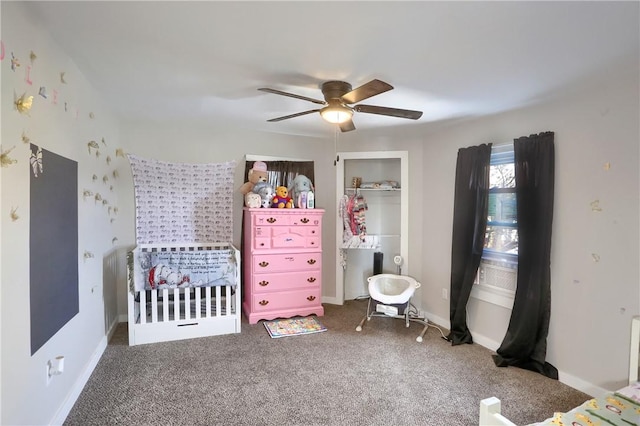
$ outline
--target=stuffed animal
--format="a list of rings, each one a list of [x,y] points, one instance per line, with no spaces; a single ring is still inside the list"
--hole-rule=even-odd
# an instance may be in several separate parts
[[[273,197],[276,195],[273,186],[267,182],[259,182],[254,185],[253,192],[259,195],[261,199],[261,207],[266,208],[270,208]]]
[[[297,208],[306,208],[306,202],[302,202],[303,197],[306,201],[306,193],[314,191],[313,185],[310,179],[304,175],[298,174],[293,180],[290,185],[288,189],[289,194]],[[305,195],[301,197],[304,192]]]
[[[254,192],[250,192],[244,195],[245,202],[245,206],[249,208],[260,208],[262,204],[262,200],[260,195]]]
[[[293,208],[293,203],[291,197],[288,196],[288,189],[284,186],[278,186],[276,189],[276,196],[272,200],[272,207],[277,208]]]
[[[266,163],[260,161],[256,161],[248,173],[248,181],[243,184],[240,188],[240,192],[244,195],[252,191],[255,184],[259,182],[266,182],[268,178],[268,175]]]
[[[304,175],[298,174],[293,180],[290,185],[288,189],[289,195],[293,198],[291,199],[296,199],[298,195],[302,192],[306,192],[313,191],[314,189],[313,185],[310,179]]]

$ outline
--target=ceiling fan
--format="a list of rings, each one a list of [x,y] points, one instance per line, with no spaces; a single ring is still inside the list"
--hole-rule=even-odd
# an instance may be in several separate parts
[[[279,95],[300,99],[322,105],[324,107],[266,120],[270,122],[276,122],[313,113],[318,112],[328,122],[338,124],[342,132],[356,130],[352,118],[354,111],[416,120],[422,116],[422,111],[410,110],[361,104],[350,106],[361,101],[393,89],[391,85],[380,80],[374,79],[355,89],[349,83],[342,81],[328,81],[322,84],[321,89],[324,97],[324,101],[269,88],[259,88],[258,90]]]

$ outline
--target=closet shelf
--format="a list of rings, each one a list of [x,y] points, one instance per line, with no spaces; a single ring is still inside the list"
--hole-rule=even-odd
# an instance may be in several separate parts
[[[343,243],[341,249],[380,249],[380,238],[398,238],[401,236],[397,234],[389,234],[387,235],[367,235],[362,237],[356,236],[351,237],[351,238]]]
[[[397,192],[401,191],[401,188],[345,188],[345,192],[349,193],[358,192]]]

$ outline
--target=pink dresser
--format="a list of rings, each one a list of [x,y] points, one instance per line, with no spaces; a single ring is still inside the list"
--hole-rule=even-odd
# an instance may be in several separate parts
[[[244,208],[244,232],[243,263],[244,267],[243,310],[250,323],[254,324],[261,320],[316,314],[320,317],[325,313],[321,303],[321,280],[322,258],[321,229],[323,209],[286,209],[264,208]]]

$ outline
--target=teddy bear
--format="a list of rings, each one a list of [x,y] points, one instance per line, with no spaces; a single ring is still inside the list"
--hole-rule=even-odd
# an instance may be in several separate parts
[[[292,199],[296,207],[302,208],[306,208],[306,202],[303,202],[303,199],[306,200],[306,195],[310,192],[314,191],[313,185],[310,179],[304,175],[298,174],[293,180],[290,185],[288,189],[289,195]]]
[[[291,197],[288,196],[288,189],[284,186],[278,186],[276,189],[276,194],[272,200],[272,207],[277,208],[293,208],[293,203]]]
[[[276,195],[273,186],[267,182],[259,182],[254,185],[253,192],[254,193],[258,194],[261,200],[260,207],[265,208],[270,208],[273,197]]]
[[[244,195],[252,191],[255,184],[259,182],[266,182],[268,178],[267,166],[265,162],[260,161],[256,161],[248,172],[248,181],[243,184],[240,188],[240,192]]]

